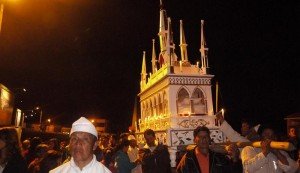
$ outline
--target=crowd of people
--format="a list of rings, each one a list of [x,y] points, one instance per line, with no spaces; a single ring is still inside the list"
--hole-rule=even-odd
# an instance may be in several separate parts
[[[99,135],[94,125],[87,119],[82,117],[73,123],[71,128],[69,141],[59,141],[56,137],[44,142],[38,137],[34,137],[30,139],[26,139],[20,144],[17,132],[14,128],[0,128],[0,173],[75,173],[79,172],[88,173],[169,173],[173,172],[184,173],[265,173],[269,172],[274,173],[284,172],[289,173],[300,172],[299,166],[300,162],[299,140],[294,128],[289,131],[288,138],[280,139],[291,143],[295,146],[295,150],[287,151],[271,148],[270,143],[273,141],[279,141],[275,128],[265,125],[253,126],[247,121],[242,121],[241,134],[234,130],[230,125],[222,116],[218,115],[217,119],[220,123],[220,129],[232,143],[220,150],[218,145],[214,144],[210,137],[210,132],[208,128],[204,126],[200,126],[194,129],[194,141],[195,145],[186,149],[182,155],[178,154],[177,163],[176,168],[171,168],[170,161],[170,155],[167,146],[157,141],[154,130],[148,129],[144,132],[145,145],[142,146],[138,144],[134,133],[123,133],[119,136],[113,135]],[[261,141],[261,148],[256,148],[251,146],[247,146],[239,149],[235,142],[251,142],[253,141]]]

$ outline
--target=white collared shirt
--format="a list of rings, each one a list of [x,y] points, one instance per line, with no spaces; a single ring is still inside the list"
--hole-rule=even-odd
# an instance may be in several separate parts
[[[110,173],[112,172],[101,163],[97,161],[95,155],[93,155],[93,157],[92,161],[80,170],[80,169],[75,163],[73,158],[71,158],[71,160],[56,168],[50,171],[49,173]]]
[[[280,150],[279,152],[285,156],[289,164],[290,165],[286,165],[280,162],[274,154],[270,152],[266,157],[262,152],[261,148],[255,148],[251,146],[247,146],[242,150],[241,155],[244,171],[246,173],[283,173],[281,172],[290,173],[295,173],[298,168],[297,162],[290,158],[286,152]]]
[[[2,173],[5,168],[4,166],[3,168],[0,164],[0,173]]]
[[[4,170],[6,166],[7,162],[2,166],[0,164],[0,173],[2,173]]]

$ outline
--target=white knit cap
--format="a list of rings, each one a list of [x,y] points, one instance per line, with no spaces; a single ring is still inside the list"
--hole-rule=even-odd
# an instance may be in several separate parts
[[[93,135],[98,139],[98,133],[94,125],[87,119],[84,117],[82,117],[76,121],[72,124],[72,129],[71,127],[70,135],[75,132],[85,132],[89,133]]]
[[[136,139],[133,135],[129,135],[128,138],[128,140],[136,140]]]
[[[260,126],[260,124],[259,124],[255,126],[254,129],[257,133]]]

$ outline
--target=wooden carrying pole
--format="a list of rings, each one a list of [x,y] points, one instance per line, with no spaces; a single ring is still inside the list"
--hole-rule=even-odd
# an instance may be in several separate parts
[[[257,148],[261,148],[261,141],[256,141],[258,142],[231,142],[219,143],[215,143],[212,145],[210,145],[210,149],[214,151],[214,152],[223,153],[227,153],[226,148],[228,146],[231,144],[236,144],[239,148],[243,148],[247,146],[252,146]],[[291,151],[296,149],[294,145],[293,144],[288,142],[283,142],[273,141],[270,143],[270,147],[273,149],[276,149],[288,151]],[[190,150],[197,146],[194,144],[190,144],[192,145],[188,145],[186,149],[189,150]]]
[[[292,143],[288,142],[281,142],[277,141],[273,141],[270,143],[270,147],[273,149],[285,150],[286,151],[291,151],[296,149],[294,145]],[[217,145],[226,146],[232,144],[232,143],[236,144],[239,148],[243,148],[247,146],[252,146],[257,148],[261,148],[261,141],[258,141],[254,142],[232,142],[218,143],[214,144]]]

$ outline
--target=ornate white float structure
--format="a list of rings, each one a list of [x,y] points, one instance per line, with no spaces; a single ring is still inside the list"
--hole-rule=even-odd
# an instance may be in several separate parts
[[[211,88],[212,84],[211,82],[214,75],[209,74],[208,57],[207,58],[208,49],[206,45],[204,34],[204,21],[201,19],[201,44],[200,48],[201,58],[199,58],[201,63],[192,64],[189,61],[182,20],[180,23],[180,46],[181,56],[180,61],[174,51],[175,47],[171,24],[171,19],[167,18],[166,11],[161,4],[160,12],[159,33],[160,52],[158,58],[156,57],[155,42],[153,39],[152,61],[152,71],[148,74],[146,70],[146,52],[143,53],[140,87],[140,93],[137,95],[140,97],[141,119],[138,120],[137,138],[139,142],[144,143],[143,132],[150,128],[156,132],[156,136],[159,141],[169,146],[169,150],[171,159],[171,165],[173,168],[176,164],[176,153],[179,147],[185,145],[193,144],[193,130],[198,126],[207,126],[211,132],[211,138],[217,143],[224,141],[224,136],[218,129],[218,124],[215,119],[215,115],[213,107],[212,92]]]

